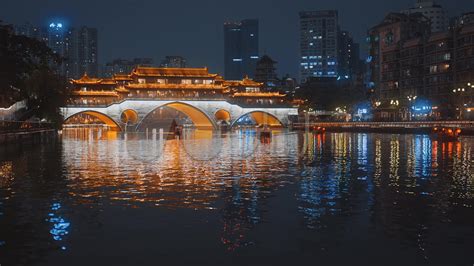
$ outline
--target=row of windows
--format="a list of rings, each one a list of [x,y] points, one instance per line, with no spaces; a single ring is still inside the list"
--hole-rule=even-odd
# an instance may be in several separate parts
[[[139,78],[138,81],[139,84],[145,84],[149,83],[154,84],[189,84],[187,85],[194,84],[200,84],[209,85],[214,83],[214,81],[212,80],[194,79],[157,79],[150,82],[150,80],[147,81],[147,79]]]
[[[425,82],[427,85],[431,85],[435,84],[440,83],[452,82],[453,80],[453,76],[450,74],[446,74],[444,75],[438,75],[426,78],[425,81]]]

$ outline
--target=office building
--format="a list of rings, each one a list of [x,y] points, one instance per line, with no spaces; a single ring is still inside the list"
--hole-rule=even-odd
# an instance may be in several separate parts
[[[306,81],[309,77],[338,77],[338,12],[334,10],[328,10],[324,11],[310,11],[300,12],[300,78],[302,82]]]
[[[63,23],[55,21],[50,23],[47,27],[37,27],[28,23],[21,25],[17,25],[14,27],[16,35],[22,35],[42,41],[55,53],[63,58],[63,63],[59,66],[58,73],[67,78],[79,78],[85,73],[92,76],[97,76],[98,72],[98,36],[97,29],[83,26],[77,28],[69,27]]]
[[[67,60],[70,66],[70,76],[74,78],[81,77],[85,72],[90,76],[98,76],[99,69],[98,68],[98,36],[97,29],[84,26],[77,28],[73,28],[71,31],[71,36],[70,41],[71,51]]]
[[[247,19],[240,22],[228,22],[224,23],[224,63],[225,69],[224,74],[226,79],[237,80],[247,76],[254,79],[256,64],[259,58],[259,24],[257,19]]]
[[[360,57],[359,44],[354,41],[352,37],[348,31],[339,31],[338,36],[338,79],[351,79],[361,72],[361,62]]]

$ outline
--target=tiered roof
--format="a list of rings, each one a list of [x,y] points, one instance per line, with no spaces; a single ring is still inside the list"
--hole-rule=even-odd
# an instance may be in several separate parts
[[[102,80],[102,79],[95,78],[91,78],[86,74],[88,73],[84,73],[84,74],[81,78],[76,80],[74,79],[73,79],[70,81],[74,84],[93,85],[97,84],[95,85],[101,84]]]
[[[210,78],[214,78],[218,76],[217,74],[210,74],[207,68],[167,68],[145,67],[136,67],[132,72],[131,76],[146,77],[179,77]]]
[[[223,84],[227,86],[232,86],[236,87],[240,86],[247,87],[259,87],[263,86],[263,83],[260,83],[253,80],[247,76],[242,80],[225,80],[224,79]]]
[[[263,86],[263,83],[256,82],[249,78],[248,76],[241,80],[234,80],[226,81],[222,76],[215,74],[210,74],[207,68],[167,68],[145,67],[136,67],[131,74],[115,74],[112,78],[104,79],[92,78],[85,74],[79,79],[70,80],[72,84],[83,86],[98,85],[106,85],[105,90],[95,86],[93,90],[82,90],[73,92],[74,95],[85,96],[118,96],[119,93],[128,93],[132,90],[148,89],[163,90],[219,90],[223,93],[229,93],[231,88],[244,87],[252,87],[259,88]],[[211,84],[178,84],[168,83],[164,84],[156,83],[144,83],[144,84],[133,82],[138,77],[152,77],[157,78],[161,77],[165,78],[169,77],[192,78],[207,78],[215,81]],[[233,97],[284,97],[285,94],[261,92],[238,92],[233,94]]]

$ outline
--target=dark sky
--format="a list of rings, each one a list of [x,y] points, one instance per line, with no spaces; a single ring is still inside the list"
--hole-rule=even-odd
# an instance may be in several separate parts
[[[50,21],[58,18],[70,25],[85,25],[99,28],[99,59],[101,64],[114,58],[153,57],[156,64],[166,55],[182,55],[188,59],[189,65],[197,67],[208,66],[212,72],[223,73],[223,32],[222,25],[224,21],[258,17],[260,21],[260,54],[266,53],[279,62],[277,71],[281,74],[289,73],[295,77],[298,69],[298,12],[304,10],[339,9],[340,27],[350,31],[358,42],[363,43],[367,29],[379,22],[386,13],[413,6],[414,0],[255,0],[169,0],[165,1],[153,0],[116,0],[112,1],[94,0],[2,0],[0,7],[0,20],[14,24],[28,22],[45,25]],[[467,11],[474,11],[474,0],[441,0],[438,2],[447,9],[451,17]],[[363,44],[360,49],[366,49]]]

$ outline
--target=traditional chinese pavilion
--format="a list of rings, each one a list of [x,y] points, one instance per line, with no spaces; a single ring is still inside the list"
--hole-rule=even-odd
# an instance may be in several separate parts
[[[78,80],[70,80],[73,88],[72,94],[69,100],[69,104],[80,105],[107,105],[121,101],[125,99],[150,99],[195,100],[196,98],[208,100],[226,100],[240,104],[279,105],[284,104],[286,95],[278,93],[266,92],[260,91],[264,83],[259,83],[252,80],[247,77],[242,80],[225,80],[217,74],[213,74],[209,73],[207,68],[166,68],[144,67],[137,67],[129,74],[114,75],[112,78],[103,79],[90,77],[86,74]]]

